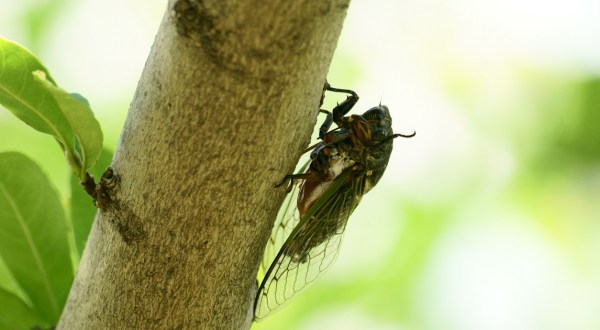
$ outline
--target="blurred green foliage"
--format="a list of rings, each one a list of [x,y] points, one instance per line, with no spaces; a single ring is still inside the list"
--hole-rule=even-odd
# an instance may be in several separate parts
[[[573,118],[570,127],[565,127],[565,132],[557,132],[554,142],[557,155],[549,154],[550,158],[560,159],[565,164],[571,164],[577,166],[591,166],[596,165],[600,160],[600,131],[599,127],[600,121],[600,77],[589,76],[591,77],[583,77],[582,81],[575,82],[573,88],[577,93],[578,99],[568,104],[564,104],[562,109],[557,109],[558,111],[570,114]]]
[[[22,12],[21,20],[25,23],[21,27],[26,34],[26,37],[29,42],[30,47],[35,51],[39,50],[47,37],[48,30],[51,29],[56,22],[68,7],[72,1],[64,0],[45,0],[43,1],[37,1],[26,10]]]

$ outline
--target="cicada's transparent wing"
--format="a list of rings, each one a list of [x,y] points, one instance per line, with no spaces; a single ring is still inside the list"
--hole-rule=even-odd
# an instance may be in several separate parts
[[[281,307],[292,299],[303,289],[315,281],[333,262],[337,256],[342,237],[348,218],[360,200],[364,186],[364,176],[352,176],[352,169],[348,169],[335,179],[330,186],[303,217],[287,239],[268,270],[259,288],[255,304],[255,320],[260,320]]]
[[[293,182],[292,190],[287,195],[279,211],[270,237],[265,248],[263,259],[259,271],[259,280],[262,281],[269,267],[274,260],[278,252],[281,248],[288,237],[299,222],[300,218],[297,208],[298,190],[299,182]],[[310,163],[309,159],[296,173],[303,173]]]
[[[286,239],[290,235],[294,228],[298,223],[300,218],[297,209],[298,184],[294,183],[293,188],[285,199],[280,209],[277,217],[270,237],[265,248],[264,254],[259,273],[259,280],[263,279],[269,267],[274,260],[278,252],[283,245]]]

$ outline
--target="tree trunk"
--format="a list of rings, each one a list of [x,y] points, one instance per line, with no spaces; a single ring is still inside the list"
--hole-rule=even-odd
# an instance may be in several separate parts
[[[275,189],[274,185],[293,169],[303,149],[307,146],[315,123],[322,90],[349,0],[225,0],[170,0],[133,100],[112,165],[118,180],[112,192],[112,204],[98,213],[66,306],[59,324],[60,329],[147,329],[151,328],[230,329],[250,328],[253,316],[253,302],[256,291],[256,272],[281,201],[285,194],[285,187]]]

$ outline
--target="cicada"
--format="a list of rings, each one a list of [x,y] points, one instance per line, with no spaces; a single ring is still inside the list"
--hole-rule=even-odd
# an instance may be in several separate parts
[[[262,266],[264,273],[255,301],[255,319],[260,320],[281,307],[292,299],[303,289],[314,282],[333,262],[337,255],[348,219],[361,200],[362,196],[372,189],[380,180],[387,166],[393,147],[393,139],[400,137],[411,138],[415,133],[409,135],[393,134],[392,121],[388,108],[382,104],[372,108],[361,115],[345,115],[352,109],[359,99],[358,95],[352,90],[334,88],[326,84],[324,91],[338,92],[348,94],[347,98],[330,112],[325,110],[319,111],[328,115],[319,130],[319,142],[305,150],[310,152],[310,161],[300,169],[300,173],[287,175],[281,184],[289,181],[288,190],[289,196],[282,206],[266,250]],[[334,122],[338,127],[331,129]],[[274,258],[273,254],[281,246]]]

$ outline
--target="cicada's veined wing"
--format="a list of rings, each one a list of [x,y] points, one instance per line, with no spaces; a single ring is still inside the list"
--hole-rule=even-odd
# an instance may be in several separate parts
[[[286,240],[299,222],[300,218],[297,208],[298,189],[299,183],[297,182],[293,182],[292,190],[288,193],[281,206],[276,219],[274,225],[271,235],[265,249],[259,272],[259,280],[262,281],[268,269]],[[310,159],[296,172],[303,173],[310,163]]]
[[[349,168],[339,175],[310,209],[300,220],[299,224],[293,230],[269,268],[259,288],[255,303],[255,319],[260,320],[281,307],[292,299],[303,289],[312,283],[330,266],[337,256],[342,237],[348,218],[360,200],[364,188],[365,178],[363,174],[357,175]]]

